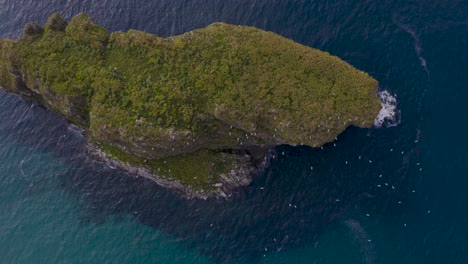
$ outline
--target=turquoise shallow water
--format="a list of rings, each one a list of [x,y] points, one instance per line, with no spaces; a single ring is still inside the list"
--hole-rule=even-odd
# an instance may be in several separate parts
[[[0,263],[468,263],[468,210],[466,210],[468,176],[468,127],[465,107],[468,97],[466,72],[468,68],[468,6],[466,1],[217,1],[65,1],[0,0],[0,37],[18,37],[25,22],[31,20],[43,23],[51,11],[61,11],[66,17],[84,11],[111,30],[141,29],[165,36],[176,34],[218,21],[255,26],[275,32],[309,46],[325,50],[368,72],[379,81],[381,90],[396,96],[400,120],[396,126],[367,129],[350,128],[334,142],[318,149],[282,146],[277,148],[270,164],[251,186],[241,190],[229,201],[188,201],[143,179],[114,170],[87,157],[83,148],[84,139],[79,130],[45,108],[0,91]]]

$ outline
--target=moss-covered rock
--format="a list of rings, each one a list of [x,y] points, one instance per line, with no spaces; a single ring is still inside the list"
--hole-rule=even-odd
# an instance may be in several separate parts
[[[159,179],[176,182],[183,187],[185,192],[202,198],[249,183],[252,168],[263,160],[266,151],[276,145],[282,144],[319,146],[330,141],[350,125],[369,127],[380,109],[380,102],[377,96],[377,81],[338,58],[327,53],[301,45],[276,34],[255,28],[218,23],[177,36],[166,38],[134,30],[109,33],[84,14],[77,15],[68,23],[56,12],[48,20],[44,31],[32,24],[26,27],[23,38],[17,41],[0,40],[0,84],[10,91],[34,97],[87,130],[90,142],[101,147],[99,153],[132,165],[142,167]]]

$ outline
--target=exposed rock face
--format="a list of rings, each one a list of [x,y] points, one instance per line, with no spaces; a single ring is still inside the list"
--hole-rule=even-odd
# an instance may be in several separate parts
[[[156,180],[159,184],[176,188],[188,196],[204,198],[214,195],[228,195],[232,189],[249,184],[253,171],[265,161],[265,153],[275,145],[282,144],[319,146],[330,141],[350,125],[369,127],[380,109],[380,102],[377,96],[377,81],[338,58],[327,53],[301,45],[270,32],[250,27],[236,26],[219,23],[175,37],[165,38],[134,30],[109,33],[84,14],[77,15],[68,23],[56,12],[49,19],[43,29],[32,23],[28,23],[20,40],[0,40],[0,85],[10,91],[36,100],[61,114],[87,131],[91,153],[103,160],[117,159],[112,164]]]

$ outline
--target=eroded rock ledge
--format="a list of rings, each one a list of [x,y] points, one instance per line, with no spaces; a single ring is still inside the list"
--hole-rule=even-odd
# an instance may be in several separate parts
[[[58,13],[54,13],[43,28],[33,23],[27,24],[20,40],[0,40],[0,85],[7,90],[35,100],[62,115],[85,130],[91,155],[110,164],[153,180],[163,186],[176,189],[187,197],[206,198],[213,196],[228,196],[233,189],[250,184],[253,172],[262,167],[267,152],[278,144],[319,146],[332,140],[349,126],[370,127],[381,106],[377,93],[377,80],[336,57],[324,52],[304,46],[273,33],[250,27],[218,23],[174,37],[162,38],[155,35],[134,30],[109,33],[84,14],[77,15],[68,23]]]

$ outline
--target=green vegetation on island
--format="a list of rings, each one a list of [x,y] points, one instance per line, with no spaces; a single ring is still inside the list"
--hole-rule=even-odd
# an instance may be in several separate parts
[[[253,167],[263,159],[267,150],[279,144],[319,146],[331,141],[350,125],[370,127],[381,106],[377,93],[377,81],[338,58],[327,53],[301,45],[276,34],[255,28],[217,23],[177,36],[165,38],[136,30],[109,33],[84,14],[76,15],[68,24],[57,12],[48,19],[44,29],[33,23],[26,24],[21,40],[0,40],[0,85],[8,90],[34,99],[63,115],[86,130],[88,140],[106,155],[130,165],[145,168],[157,178],[176,182],[186,187],[184,191],[187,195],[206,197],[249,183]]]

